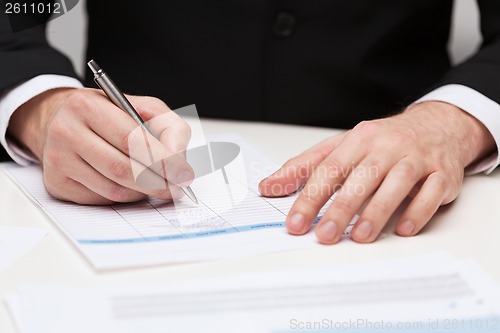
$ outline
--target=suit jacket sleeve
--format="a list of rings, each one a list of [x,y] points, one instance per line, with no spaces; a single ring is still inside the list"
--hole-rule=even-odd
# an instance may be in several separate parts
[[[46,21],[37,26],[24,30],[13,32],[11,26],[8,15],[5,12],[5,8],[0,0],[1,7],[0,18],[0,92],[41,74],[59,74],[74,77],[78,77],[74,71],[70,60],[49,45],[46,39],[45,34]]]
[[[478,0],[479,7],[481,12],[481,29],[483,40],[481,47],[477,53],[471,58],[448,72],[443,79],[437,86],[449,84],[461,84],[476,90],[500,105],[500,1],[496,0]]]
[[[31,28],[18,31],[13,31],[11,23],[8,16],[5,12],[4,2],[0,0],[0,96],[10,88],[17,86],[23,82],[43,74],[58,74],[78,78],[70,61],[59,52],[50,46],[45,38],[46,18],[37,25]],[[10,160],[10,156],[8,155],[3,146],[0,145],[0,161]]]

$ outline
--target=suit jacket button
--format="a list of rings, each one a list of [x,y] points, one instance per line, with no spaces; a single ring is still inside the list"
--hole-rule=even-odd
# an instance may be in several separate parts
[[[272,31],[274,36],[280,38],[285,38],[290,36],[293,32],[296,25],[297,21],[296,17],[292,14],[288,12],[280,12],[276,15]]]

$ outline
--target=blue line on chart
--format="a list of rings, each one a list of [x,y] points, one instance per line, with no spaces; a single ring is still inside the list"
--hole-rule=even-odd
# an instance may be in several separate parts
[[[83,245],[100,244],[110,244],[137,243],[161,241],[167,241],[185,239],[190,239],[213,236],[218,235],[257,230],[277,228],[285,227],[285,222],[273,222],[269,223],[265,223],[236,227],[212,230],[201,231],[197,232],[172,235],[168,235],[123,239],[111,239],[93,240],[84,239],[78,240],[78,243]],[[313,224],[315,224],[319,221],[320,217],[317,217]]]

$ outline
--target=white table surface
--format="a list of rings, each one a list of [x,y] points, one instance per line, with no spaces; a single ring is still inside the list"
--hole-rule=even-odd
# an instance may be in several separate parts
[[[158,267],[117,272],[96,273],[44,213],[17,188],[4,173],[0,171],[0,225],[7,225],[46,228],[50,234],[32,251],[15,264],[10,270],[0,275],[0,298],[7,291],[15,290],[21,282],[32,282],[83,286],[157,282],[183,281],[194,278],[226,276],[240,273],[292,267],[305,267],[319,265],[333,266],[340,263],[359,262],[387,258],[397,258],[426,253],[443,249],[459,259],[474,258],[500,283],[500,266],[497,261],[500,250],[500,169],[490,175],[479,175],[466,178],[461,194],[454,203],[441,209],[426,229],[418,236],[411,238],[398,237],[389,226],[386,231],[387,236],[373,244],[360,244],[347,240],[333,246],[324,246],[314,249],[258,256],[235,260],[226,260]],[[334,130],[295,126],[240,122],[204,120],[203,127],[206,134],[225,132],[235,133],[247,139],[279,162],[283,162],[321,140],[338,132]],[[15,328],[2,302],[0,306],[0,332],[5,333],[15,332]]]

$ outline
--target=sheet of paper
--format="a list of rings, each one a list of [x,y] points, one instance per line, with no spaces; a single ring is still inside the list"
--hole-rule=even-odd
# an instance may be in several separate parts
[[[0,225],[0,273],[7,271],[12,265],[35,247],[43,238],[47,234],[46,230],[39,228],[30,228],[10,226]]]
[[[10,315],[15,326],[17,331],[21,333],[25,331],[23,324],[20,301],[19,295],[16,292],[10,291],[8,292],[4,292],[3,295],[4,302]]]
[[[499,287],[476,263],[458,261],[444,254],[431,254],[419,257],[334,267],[319,267],[242,275],[216,279],[187,281],[173,285],[119,286],[104,288],[85,288],[37,285],[24,285],[19,289],[17,306],[25,320],[25,333],[38,332],[149,332],[247,332],[251,333],[340,331],[367,332],[442,332],[480,332],[489,324],[490,329],[500,329],[499,304]]]
[[[230,163],[224,166],[225,175],[219,170],[196,179],[192,186],[201,204],[197,205],[186,198],[176,203],[150,199],[135,203],[101,207],[81,206],[56,200],[47,193],[43,184],[39,166],[19,167],[13,164],[3,164],[4,170],[53,220],[92,264],[97,269],[115,269],[221,258],[237,257],[318,246],[314,235],[310,234],[303,237],[290,237],[284,227],[285,218],[296,197],[266,199],[259,195],[257,187],[260,180],[276,169],[275,164],[244,142],[238,142],[240,149],[238,156]]]

